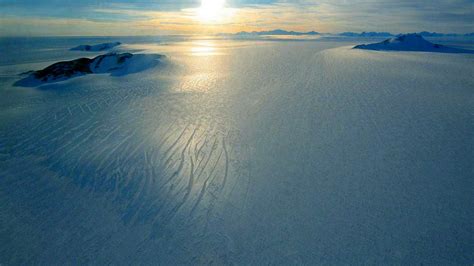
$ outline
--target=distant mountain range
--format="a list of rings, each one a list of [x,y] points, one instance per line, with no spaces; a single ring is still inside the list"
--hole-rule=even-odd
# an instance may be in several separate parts
[[[280,29],[275,30],[267,31],[254,31],[250,32],[244,31],[232,34],[225,33],[219,35],[226,36],[238,36],[245,37],[271,35],[290,35],[294,36],[311,35],[328,35],[348,37],[389,37],[398,36],[402,34],[393,34],[389,32],[361,32],[363,33],[355,32],[346,32],[334,34],[328,33],[321,33],[314,31],[305,32],[289,31],[284,30]],[[441,33],[422,31],[424,32],[416,33],[424,37],[474,37],[474,32],[465,34],[445,33]]]
[[[390,37],[404,35],[402,34],[394,34],[387,32],[364,32],[360,33],[352,32],[346,32],[337,34],[338,36],[353,37]],[[440,33],[423,31],[418,33],[417,34],[424,37],[474,37],[474,33],[461,34],[449,33]]]
[[[250,32],[244,31],[233,34],[220,34],[222,35],[241,36],[253,36],[272,35],[293,35],[297,36],[304,35],[319,35],[320,33],[313,31],[308,32],[304,32],[288,31],[280,29],[275,29],[277,30],[265,31],[254,31]]]
[[[364,32],[360,33],[352,32],[342,32],[344,33],[335,34],[339,36],[350,37],[389,37],[394,36],[394,35],[388,32]]]

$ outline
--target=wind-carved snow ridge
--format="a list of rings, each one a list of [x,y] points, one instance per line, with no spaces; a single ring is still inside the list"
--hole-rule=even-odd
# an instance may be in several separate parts
[[[98,56],[92,59],[86,58],[81,58],[69,61],[59,62],[37,71],[30,71],[26,73],[28,76],[18,81],[14,85],[16,86],[33,87],[48,83],[63,81],[72,78],[89,74],[94,74],[109,73],[113,76],[120,76],[140,72],[158,65],[165,56],[157,54],[142,54],[120,53],[109,53],[107,54]]]
[[[355,46],[354,49],[376,50],[397,51],[413,51],[428,52],[451,53],[474,53],[474,51],[449,47],[437,44],[432,43],[423,38],[420,34],[414,33],[412,34],[403,34],[396,37],[388,39],[382,42],[370,44],[364,44]]]
[[[76,47],[71,48],[70,50],[73,51],[91,51],[89,52],[103,51],[111,49],[117,46],[121,45],[121,43],[119,42],[113,42],[109,43],[105,43],[94,45],[80,45]]]

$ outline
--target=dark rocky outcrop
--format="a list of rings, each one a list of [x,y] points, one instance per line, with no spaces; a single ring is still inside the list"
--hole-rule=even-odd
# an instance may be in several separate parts
[[[79,75],[92,73],[89,66],[93,59],[85,58],[82,58],[70,61],[59,62],[47,67],[44,69],[33,72],[34,77],[39,80],[44,81],[52,80],[57,79],[63,77],[70,77]]]

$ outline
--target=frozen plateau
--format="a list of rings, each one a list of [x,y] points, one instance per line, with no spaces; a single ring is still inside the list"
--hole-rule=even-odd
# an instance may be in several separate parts
[[[341,37],[328,39],[271,41],[177,36],[158,37],[0,38],[0,47],[6,51],[0,58],[0,265],[123,265],[200,265],[470,265],[474,262],[473,241],[474,55],[467,53],[412,52],[402,50],[381,52],[352,48],[357,44],[382,42],[386,37],[373,38]],[[119,42],[112,52],[69,51],[71,47],[83,44]],[[452,49],[473,50],[472,39],[426,39]],[[396,39],[383,47],[405,47]],[[17,83],[25,78],[34,83]]]

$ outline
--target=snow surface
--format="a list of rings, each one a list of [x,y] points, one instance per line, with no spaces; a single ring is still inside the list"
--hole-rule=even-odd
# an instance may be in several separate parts
[[[119,42],[112,42],[110,43],[105,43],[94,45],[81,45],[74,47],[69,50],[74,51],[85,51],[92,52],[103,51],[111,49],[117,46],[121,45],[121,43]]]
[[[415,51],[428,52],[451,53],[474,53],[474,50],[470,50],[454,48],[432,43],[426,40],[420,35],[415,33],[416,34],[405,34],[397,36],[398,37],[388,39],[382,42],[370,44],[366,44],[358,45],[353,48],[357,49],[376,50],[399,51]]]
[[[131,75],[112,77],[108,75],[88,75],[35,88],[12,87],[18,73],[52,64],[24,58],[26,63],[0,65],[0,262],[6,265],[30,264],[152,264],[169,265],[190,264],[375,265],[469,265],[474,261],[472,250],[473,195],[472,191],[473,111],[473,55],[430,53],[368,53],[337,42],[259,42],[191,40],[165,45],[139,44],[146,52],[166,54],[171,63]],[[61,60],[71,59],[71,54],[65,53]]]

